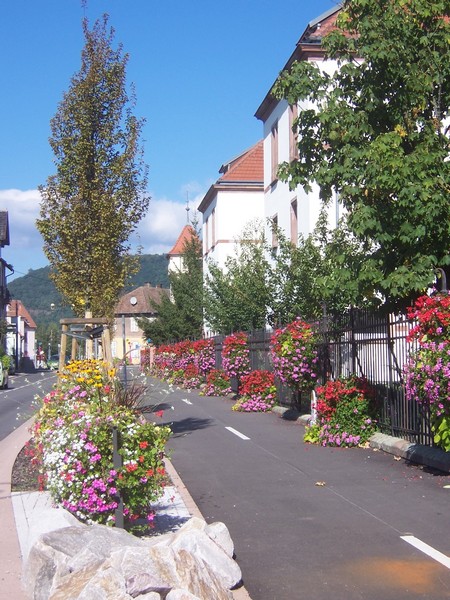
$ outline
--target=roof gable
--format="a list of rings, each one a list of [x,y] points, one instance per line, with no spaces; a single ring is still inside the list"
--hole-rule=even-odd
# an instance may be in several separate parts
[[[198,207],[199,212],[204,213],[217,193],[222,190],[235,191],[258,192],[262,191],[264,186],[264,161],[263,140],[260,140],[253,146],[228,162],[223,164],[219,171],[222,175],[208,190]]]
[[[263,165],[263,140],[259,140],[255,145],[227,163],[221,166],[219,173],[224,174],[219,178],[218,183],[223,181],[236,182],[259,182],[263,183],[264,178]]]
[[[18,316],[25,321],[27,326],[31,329],[36,329],[37,326],[30,314],[20,300],[11,300],[7,307],[7,316],[11,318],[12,317]]]
[[[191,225],[185,225],[182,230],[176,241],[174,246],[167,254],[167,256],[175,256],[182,255],[184,252],[186,243],[190,242],[194,237],[198,237]]]

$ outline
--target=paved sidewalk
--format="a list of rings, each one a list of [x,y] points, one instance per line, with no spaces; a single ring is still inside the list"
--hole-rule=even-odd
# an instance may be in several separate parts
[[[2,566],[0,577],[0,600],[25,600],[26,597],[22,588],[21,580],[22,572],[22,559],[11,497],[11,475],[14,462],[18,454],[30,436],[28,430],[33,420],[29,420],[0,442],[0,538],[2,542],[0,546],[0,562]]]

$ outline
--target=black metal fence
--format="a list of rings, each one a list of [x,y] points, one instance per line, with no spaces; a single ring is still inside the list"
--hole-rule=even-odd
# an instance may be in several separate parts
[[[433,439],[428,411],[423,407],[406,399],[404,387],[403,370],[410,352],[415,349],[415,343],[406,341],[408,334],[413,325],[404,315],[386,315],[365,310],[352,309],[347,313],[332,317],[325,315],[317,325],[320,337],[319,355],[320,359],[320,377],[323,382],[328,379],[335,379],[353,374],[367,379],[375,389],[380,410],[379,426],[382,432],[414,442],[429,445],[433,445]],[[249,333],[250,360],[252,369],[272,369],[270,358],[270,331],[263,330]],[[280,404],[306,411],[310,409],[310,398],[299,397],[288,387],[277,382],[278,396]],[[223,336],[215,336],[216,367],[221,368],[221,352]]]

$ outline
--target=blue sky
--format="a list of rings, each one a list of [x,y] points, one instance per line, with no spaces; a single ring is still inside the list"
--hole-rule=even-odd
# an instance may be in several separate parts
[[[147,119],[143,134],[146,162],[149,166],[149,191],[152,197],[149,213],[139,227],[139,240],[145,252],[166,252],[173,244],[186,219],[185,205],[188,196],[192,208],[196,207],[209,187],[219,177],[218,170],[223,163],[252,145],[262,137],[262,125],[253,115],[292,52],[298,39],[310,20],[336,5],[336,0],[285,0],[281,3],[273,0],[233,0],[223,3],[207,0],[184,1],[178,0],[88,0],[85,10],[80,0],[17,0],[3,3],[0,24],[0,51],[2,57],[0,107],[0,208],[9,210],[11,245],[3,249],[3,258],[13,265],[19,275],[47,264],[34,223],[39,210],[40,197],[37,188],[54,172],[53,157],[49,144],[50,122],[74,73],[80,69],[80,55],[84,42],[81,23],[84,14],[92,23],[104,13],[109,14],[116,40],[129,55],[127,82],[135,84],[137,99],[136,114]]]

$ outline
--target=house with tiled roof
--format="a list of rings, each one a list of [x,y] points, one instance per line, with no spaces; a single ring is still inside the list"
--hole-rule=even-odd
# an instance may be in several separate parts
[[[7,335],[6,338],[6,351],[10,356],[14,356],[16,360],[16,367],[20,366],[22,359],[26,358],[33,363],[35,362],[36,340],[36,332],[37,326],[29,312],[20,300],[15,299],[10,301],[6,308]]]
[[[156,309],[152,306],[152,302],[160,303],[163,296],[169,296],[169,290],[160,286],[152,286],[149,282],[144,285],[136,288],[122,296],[116,306],[114,313],[114,326],[112,334],[111,349],[113,358],[122,359],[126,353],[128,360],[135,364],[139,364],[141,348],[146,345],[143,330],[139,327],[138,320],[142,318],[150,320],[156,319],[158,313]]]
[[[251,147],[222,165],[219,170],[221,176],[209,189],[198,207],[198,211],[202,214],[202,234],[204,263],[212,259],[219,267],[223,267],[228,256],[234,254],[235,246],[245,227],[249,222],[264,218],[264,175],[263,140]]]
[[[264,139],[264,201],[266,222],[273,221],[293,243],[297,244],[299,235],[307,236],[314,231],[321,208],[318,188],[314,187],[308,194],[301,186],[291,191],[288,184],[280,181],[276,175],[279,164],[298,159],[298,151],[295,134],[292,129],[295,121],[300,111],[312,108],[307,102],[291,105],[285,100],[279,100],[273,96],[270,89],[254,115],[263,123]],[[323,70],[331,74],[338,68],[336,61],[325,59],[322,43],[323,37],[336,28],[336,20],[341,7],[335,6],[309,23],[298,41],[294,50],[281,71],[288,70],[296,60],[313,62]],[[329,227],[335,227],[340,216],[340,208],[338,199],[336,196],[328,208]],[[272,240],[273,251],[277,249],[277,238],[271,234],[268,226],[267,237]]]
[[[194,229],[191,225],[187,224],[182,229],[172,249],[166,254],[169,261],[168,268],[168,273],[179,271],[183,269],[183,255],[185,250],[186,244],[190,242],[197,235]]]

